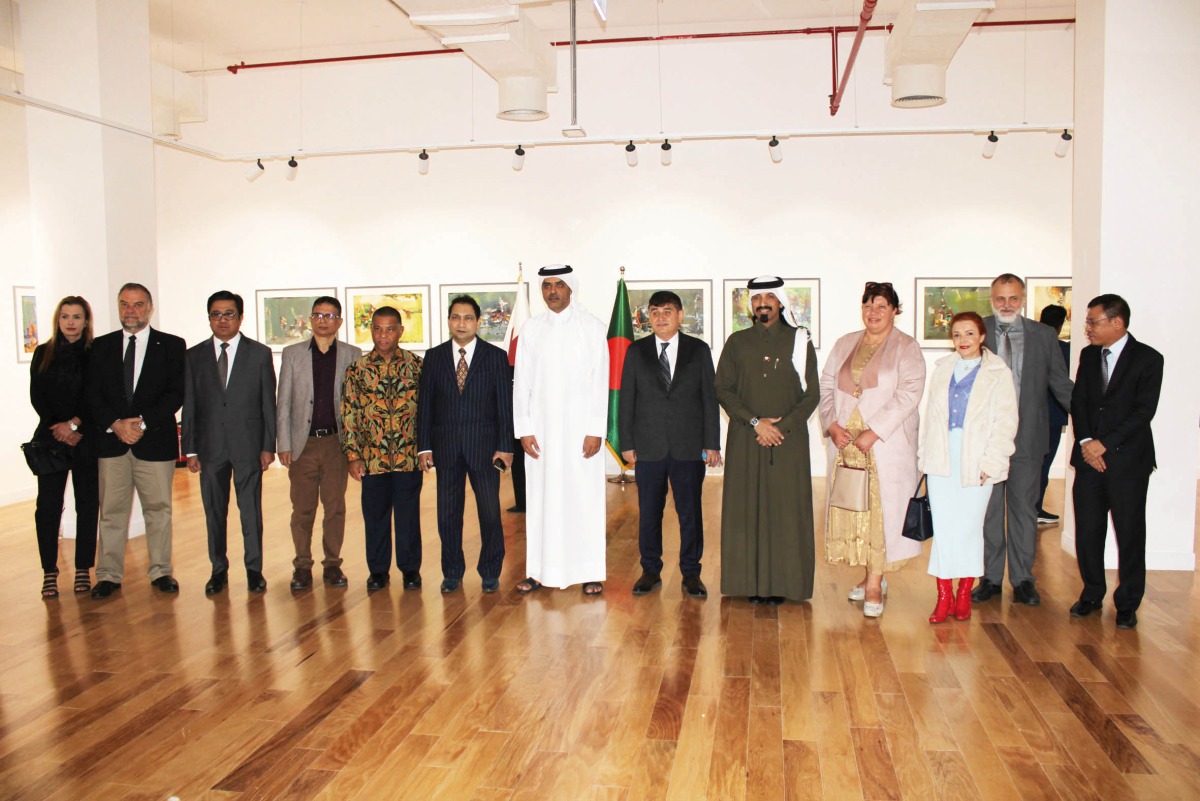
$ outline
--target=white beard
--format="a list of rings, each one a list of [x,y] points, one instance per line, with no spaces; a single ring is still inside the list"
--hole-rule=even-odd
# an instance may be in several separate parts
[[[1006,325],[1014,323],[1020,315],[1019,311],[1008,314],[1003,313],[993,307],[994,314],[998,322]]]

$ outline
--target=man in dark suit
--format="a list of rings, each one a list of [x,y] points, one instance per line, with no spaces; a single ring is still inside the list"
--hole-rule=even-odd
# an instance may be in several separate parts
[[[1011,369],[1017,391],[1019,423],[1007,481],[995,485],[985,516],[984,529],[985,549],[984,574],[971,597],[974,602],[983,602],[1000,594],[1007,560],[1009,580],[1014,589],[1013,600],[1032,607],[1041,604],[1033,572],[1037,546],[1037,516],[1041,468],[1048,449],[1048,409],[1046,401],[1048,390],[1065,408],[1070,402],[1072,384],[1058,346],[1056,333],[1047,326],[1023,316],[1026,293],[1024,280],[1007,272],[991,282],[991,301],[994,314],[985,318],[986,341]]]
[[[499,501],[499,469],[493,466],[498,462],[506,469],[512,464],[513,428],[511,381],[506,352],[478,338],[480,307],[471,296],[458,296],[451,301],[448,321],[452,339],[428,351],[423,363],[417,413],[419,465],[423,472],[436,466],[438,527],[442,545],[442,593],[457,591],[465,573],[462,537],[465,497],[465,479],[469,477],[477,506],[481,539],[478,567],[484,593],[497,591],[505,551]]]
[[[1100,609],[1106,592],[1104,553],[1110,512],[1118,550],[1119,585],[1113,595],[1117,628],[1131,629],[1137,625],[1136,612],[1145,590],[1146,501],[1149,477],[1157,465],[1151,423],[1157,408],[1163,375],[1164,359],[1156,350],[1135,340],[1127,331],[1130,315],[1129,305],[1119,295],[1105,294],[1090,300],[1084,329],[1090,344],[1082,350],[1070,409],[1076,440],[1071,459],[1076,475],[1073,488],[1077,559],[1084,588],[1069,614],[1080,618]]]
[[[206,518],[209,552],[212,574],[204,589],[209,596],[223,591],[228,579],[227,524],[231,476],[233,481],[241,522],[249,591],[261,594],[268,586],[262,574],[262,474],[274,460],[276,440],[275,375],[270,348],[240,334],[244,311],[243,298],[229,291],[217,291],[208,299],[208,317],[213,336],[186,351],[186,375],[182,425],[182,445],[190,472],[200,473],[201,496]]]
[[[154,587],[165,593],[178,593],[178,583],[172,576],[172,483],[179,447],[175,414],[184,399],[184,339],[149,328],[154,306],[150,291],[142,284],[126,283],[118,292],[118,311],[123,329],[95,339],[88,362],[86,384],[91,414],[99,432],[97,440],[101,503],[99,530],[100,552],[92,598],[106,598],[121,587],[133,492],[137,491],[145,523],[149,562],[148,575]]]
[[[639,495],[639,547],[643,573],[632,589],[635,595],[647,594],[662,582],[662,520],[669,483],[673,492],[680,529],[680,566],[683,588],[691,597],[707,597],[707,591],[700,577],[703,540],[701,493],[706,468],[720,465],[719,415],[714,386],[715,373],[710,350],[705,342],[680,332],[683,319],[682,301],[673,291],[657,291],[649,299],[648,317],[654,336],[636,340],[626,353],[623,367],[618,421],[623,460],[636,467],[635,474]]]

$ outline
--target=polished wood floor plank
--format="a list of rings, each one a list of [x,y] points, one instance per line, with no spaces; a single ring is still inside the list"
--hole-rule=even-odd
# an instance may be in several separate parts
[[[819,801],[822,797],[820,759],[816,745],[812,742],[785,739],[783,744],[784,762],[785,801]]]
[[[740,801],[745,798],[746,788],[747,753],[751,687],[749,677],[728,677],[725,681],[720,698],[714,743],[710,764],[706,798],[712,801]]]
[[[519,595],[512,586],[524,576],[524,515],[504,514],[507,554],[500,593],[483,594],[473,574],[455,594],[439,594],[434,481],[422,490],[426,589],[366,592],[358,487],[348,492],[347,587],[289,592],[288,483],[284,470],[264,475],[268,593],[249,594],[240,566],[225,593],[209,598],[201,591],[209,571],[197,478],[181,470],[175,477],[175,563],[181,594],[165,596],[147,582],[145,542],[131,541],[124,588],[104,602],[67,593],[52,603],[39,599],[31,503],[0,507],[0,558],[16,579],[0,584],[0,606],[16,624],[0,628],[0,799],[161,801],[173,794],[188,801],[455,799],[463,801],[575,801],[799,799],[1151,799],[1200,798],[1200,684],[1194,680],[1200,630],[1200,584],[1191,573],[1150,573],[1137,631],[1116,631],[1110,609],[1082,620],[1068,616],[1080,587],[1074,558],[1060,550],[1057,527],[1042,528],[1038,546],[1039,608],[1014,605],[1010,592],[976,608],[972,621],[926,624],[935,595],[922,557],[890,576],[885,615],[873,621],[845,597],[863,570],[824,562],[822,517],[817,514],[817,568],[813,600],[770,608],[720,596],[720,479],[713,479],[703,503],[711,535],[703,573],[713,596],[693,600],[680,591],[677,522],[665,520],[663,588],[639,598],[629,592],[638,575],[636,487],[609,486],[607,572],[604,596],[585,600],[577,587]],[[464,535],[467,562],[478,556],[477,524],[468,510]],[[1062,509],[1062,481],[1054,481],[1046,505]],[[62,561],[68,565],[74,543],[62,542]],[[242,558],[235,536],[229,556]]]

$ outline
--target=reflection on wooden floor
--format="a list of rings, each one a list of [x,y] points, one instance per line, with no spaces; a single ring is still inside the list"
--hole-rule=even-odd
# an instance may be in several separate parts
[[[266,478],[267,594],[251,597],[238,570],[225,594],[209,600],[202,592],[209,571],[198,483],[183,471],[176,476],[175,565],[183,593],[173,598],[152,591],[145,578],[145,544],[133,540],[124,590],[106,602],[74,597],[64,572],[61,600],[42,603],[30,502],[0,509],[0,558],[7,567],[0,591],[0,797],[27,799],[477,799],[974,799],[1168,799],[1200,797],[1200,683],[1196,679],[1200,600],[1192,573],[1152,573],[1138,630],[1116,631],[1112,610],[1078,621],[1067,615],[1080,589],[1073,559],[1059,548],[1059,528],[1044,528],[1039,556],[1040,609],[1011,605],[1008,595],[978,608],[970,623],[927,624],[934,589],[922,559],[891,578],[886,614],[873,622],[844,597],[858,572],[819,564],[816,598],[774,610],[719,596],[719,479],[708,482],[705,574],[712,596],[704,602],[682,597],[672,549],[662,591],[636,600],[629,591],[637,575],[636,490],[609,486],[609,580],[602,600],[585,600],[577,588],[518,596],[511,586],[523,576],[523,517],[506,514],[509,553],[500,594],[484,596],[470,574],[463,592],[441,596],[432,480],[424,490],[425,587],[419,593],[392,588],[367,596],[356,486],[352,484],[346,567],[351,587],[291,594],[286,475],[273,469]],[[1048,506],[1061,510],[1061,482],[1054,482]],[[240,561],[240,541],[231,535],[231,558]],[[674,520],[669,516],[668,543],[678,543]],[[70,543],[59,564],[69,567]]]

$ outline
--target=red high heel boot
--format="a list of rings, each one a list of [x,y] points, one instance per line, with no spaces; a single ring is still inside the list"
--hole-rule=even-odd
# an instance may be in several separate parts
[[[969,619],[971,615],[971,593],[974,582],[974,577],[960,578],[956,597],[954,615],[957,620],[964,621]]]
[[[954,614],[955,605],[952,580],[937,578],[937,603],[934,611],[929,618],[929,622],[934,624],[944,622],[948,615]]]

